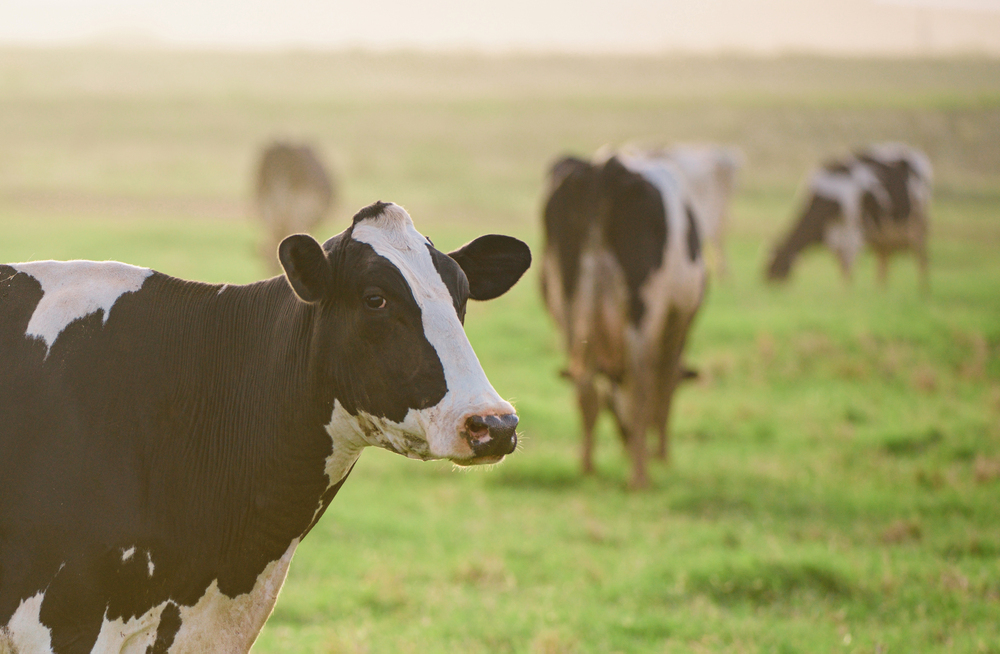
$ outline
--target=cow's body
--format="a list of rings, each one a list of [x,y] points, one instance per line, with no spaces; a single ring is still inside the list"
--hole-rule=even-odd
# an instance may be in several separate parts
[[[276,262],[275,253],[279,244],[284,237],[294,233],[310,233],[316,228],[328,211],[333,198],[333,185],[326,169],[313,149],[306,145],[282,143],[274,143],[265,149],[258,164],[255,182],[255,199],[257,210],[262,221],[265,235],[260,254],[272,269]]]
[[[767,273],[769,280],[787,279],[794,260],[803,249],[823,243],[835,253],[845,278],[849,279],[854,262],[864,246],[870,247],[878,259],[878,273],[881,284],[886,282],[889,256],[898,251],[912,251],[917,258],[922,288],[928,288],[928,263],[927,252],[928,212],[931,195],[932,171],[928,158],[916,149],[900,144],[878,144],[844,158],[831,161],[811,174],[804,208],[792,230],[774,249]]]
[[[8,654],[99,652],[247,652],[272,609],[297,545],[328,506],[365,446],[376,445],[419,459],[448,458],[462,464],[498,461],[515,446],[513,408],[490,387],[461,328],[466,300],[499,296],[531,261],[526,246],[506,237],[483,237],[449,257],[433,249],[398,206],[379,203],[360,212],[351,228],[321,246],[305,235],[289,237],[280,248],[286,275],[241,287],[183,281],[150,270],[111,262],[41,262],[0,266],[0,652]],[[493,274],[478,272],[484,260]]]
[[[689,327],[700,305],[705,290],[705,269],[693,206],[679,170],[665,158],[619,155],[588,162],[567,157],[552,168],[544,216],[546,240],[542,273],[543,293],[547,308],[562,331],[569,362],[568,374],[575,384],[582,416],[584,439],[582,458],[584,471],[592,471],[593,429],[601,407],[607,405],[615,416],[633,462],[632,486],[646,485],[646,432],[653,426],[659,431],[659,456],[667,456],[667,426],[672,396],[682,375],[681,355]]]
[[[690,144],[674,146],[649,152],[650,154],[667,158],[674,163],[684,176],[688,192],[698,220],[699,231],[709,252],[714,272],[722,277],[728,275],[728,264],[725,252],[725,241],[729,220],[729,210],[737,185],[737,175],[743,163],[743,155],[739,149],[731,146]]]

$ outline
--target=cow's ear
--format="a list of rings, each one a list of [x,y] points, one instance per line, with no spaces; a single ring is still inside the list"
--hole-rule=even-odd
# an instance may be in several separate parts
[[[460,266],[468,278],[471,298],[482,301],[493,299],[503,294],[516,283],[531,264],[531,253],[527,245],[518,239],[501,235],[485,235],[478,238],[449,254]]]
[[[327,294],[331,280],[330,264],[322,247],[314,238],[305,234],[296,234],[286,237],[280,244],[278,250],[278,258],[285,272],[286,279],[297,296],[304,301],[311,303],[319,301]]]

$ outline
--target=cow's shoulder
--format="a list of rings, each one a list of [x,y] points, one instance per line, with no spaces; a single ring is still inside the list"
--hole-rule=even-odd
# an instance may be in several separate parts
[[[34,262],[10,264],[4,268],[9,271],[5,276],[12,294],[19,296],[9,300],[16,306],[25,304],[35,298],[34,306],[24,332],[26,336],[41,340],[48,350],[68,326],[75,321],[98,312],[102,312],[102,321],[106,323],[115,304],[123,295],[140,290],[147,279],[153,274],[152,270],[118,262],[70,261],[38,261]]]

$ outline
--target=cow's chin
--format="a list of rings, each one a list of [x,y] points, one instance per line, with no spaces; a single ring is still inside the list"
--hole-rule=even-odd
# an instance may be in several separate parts
[[[498,456],[487,456],[467,458],[450,458],[449,460],[455,465],[463,467],[467,467],[498,464],[505,459],[506,455],[500,455]]]

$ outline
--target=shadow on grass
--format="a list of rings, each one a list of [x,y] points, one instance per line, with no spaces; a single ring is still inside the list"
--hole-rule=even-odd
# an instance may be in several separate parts
[[[506,466],[490,477],[489,484],[500,487],[539,491],[559,492],[575,490],[581,487],[585,480],[579,471],[555,461],[533,461],[533,462],[515,467],[511,466]]]
[[[829,599],[841,599],[855,597],[861,592],[842,574],[831,567],[818,562],[789,562],[755,561],[743,564],[726,564],[715,570],[692,571],[687,582],[687,591],[695,593],[704,593],[720,604],[729,605],[741,603],[764,606],[791,599],[797,596],[806,595]]]

